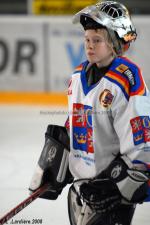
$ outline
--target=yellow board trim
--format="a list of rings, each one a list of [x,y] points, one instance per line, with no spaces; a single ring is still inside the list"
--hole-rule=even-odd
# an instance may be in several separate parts
[[[38,105],[52,105],[67,106],[67,94],[63,92],[61,93],[33,93],[15,92],[0,92],[0,104],[21,104]]]
[[[95,0],[67,0],[69,1],[63,0],[32,0],[31,6],[31,10],[33,14],[38,15],[61,15],[65,14],[67,15],[72,14],[79,11],[88,5],[92,5],[98,2]]]

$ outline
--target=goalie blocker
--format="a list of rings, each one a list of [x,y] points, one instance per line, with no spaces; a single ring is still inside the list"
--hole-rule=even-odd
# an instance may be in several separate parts
[[[45,134],[45,143],[40,157],[36,168],[34,173],[30,184],[29,189],[31,193],[35,191],[41,186],[47,183],[49,187],[48,188],[46,192],[39,197],[53,200],[57,199],[58,195],[62,192],[62,190],[67,184],[72,182],[73,178],[70,173],[68,165],[68,161],[70,145],[69,137],[66,128],[61,126],[55,125],[48,125],[47,130]]]

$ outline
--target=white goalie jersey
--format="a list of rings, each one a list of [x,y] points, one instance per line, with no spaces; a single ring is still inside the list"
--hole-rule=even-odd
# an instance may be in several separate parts
[[[114,60],[106,74],[102,78],[100,81],[93,85],[88,86],[86,78],[86,68],[89,62],[87,61],[78,66],[72,76],[69,85],[68,92],[70,136],[71,146],[69,161],[70,170],[75,178],[90,178],[95,176],[105,169],[116,156],[120,153],[127,156],[136,167],[146,167],[148,170],[150,166],[150,96],[142,77],[140,69],[133,63],[124,57],[119,57]]]

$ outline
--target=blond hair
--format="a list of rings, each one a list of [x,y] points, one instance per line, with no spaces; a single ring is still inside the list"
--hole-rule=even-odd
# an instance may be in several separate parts
[[[112,53],[114,57],[118,56],[122,56],[124,53],[126,49],[125,48],[125,43],[118,37],[116,36],[118,35],[113,33],[113,37],[112,38],[112,33],[109,32],[108,29],[104,28],[97,28],[99,29],[95,29],[95,31],[101,30],[106,41],[106,42],[111,49],[112,49]]]

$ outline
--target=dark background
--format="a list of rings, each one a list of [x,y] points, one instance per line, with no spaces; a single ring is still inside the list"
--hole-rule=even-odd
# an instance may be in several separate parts
[[[0,0],[0,14],[23,14],[28,15],[29,13],[29,4],[32,3],[32,0]],[[121,1],[117,1],[126,5],[130,12],[130,13],[135,14],[150,14],[150,0],[119,0]],[[67,0],[65,1],[70,3],[74,0]],[[79,2],[83,1],[85,0],[79,0]],[[43,0],[43,2],[46,1],[48,0]],[[53,0],[51,0],[52,1],[54,1],[55,0]],[[55,1],[56,3],[57,0],[56,0]],[[95,2],[97,2],[96,0]],[[69,12],[68,13],[69,15]]]

